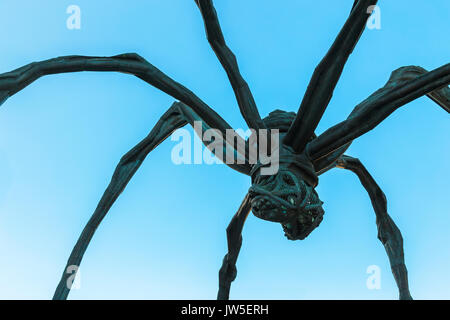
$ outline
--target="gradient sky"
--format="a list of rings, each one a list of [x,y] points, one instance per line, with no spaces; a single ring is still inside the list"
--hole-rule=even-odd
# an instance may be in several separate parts
[[[2,105],[0,111],[0,293],[2,299],[51,299],[71,250],[107,185],[119,158],[143,138],[174,100],[136,78],[118,73],[79,73],[50,76],[40,79]],[[218,273],[226,247],[225,230],[250,184],[249,179],[223,165],[174,165],[169,154],[176,143],[169,139],[158,147],[148,158],[98,229],[81,265],[81,288],[70,293],[70,299],[214,299],[217,293]],[[31,62],[63,55],[112,55],[128,52],[137,52],[163,71],[195,92],[236,128],[246,128],[226,76],[206,40],[200,15],[193,1],[158,0],[140,1],[73,0],[21,1],[6,0],[0,3],[1,72],[6,72]],[[326,210],[324,221],[305,241],[287,241],[280,225],[250,216],[244,228],[243,245],[238,262],[238,276],[231,289],[231,299],[397,299],[397,291],[383,246],[378,240],[374,213],[368,196],[352,173],[336,169],[321,176],[317,190]],[[360,158],[386,193],[389,212],[403,233],[412,296],[421,299],[450,299],[450,240],[449,169],[450,147],[448,114],[425,96],[397,111],[375,129],[353,143],[347,154]],[[263,116],[276,108],[296,112],[314,68],[326,52],[346,19],[353,1],[293,0],[283,2],[252,0],[216,0],[215,4],[227,42],[235,53]],[[446,0],[423,1],[419,0],[397,1],[381,0],[381,30],[366,30],[345,68],[332,100],[318,128],[319,133],[346,118],[354,106],[383,85],[393,70],[404,65],[419,65],[430,70],[449,62],[450,2]],[[81,30],[68,30],[66,8],[72,4],[81,6]],[[381,290],[368,290],[366,268],[377,264],[381,270]]]

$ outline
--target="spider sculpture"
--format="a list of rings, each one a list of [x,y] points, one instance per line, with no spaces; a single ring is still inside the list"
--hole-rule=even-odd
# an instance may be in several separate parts
[[[236,264],[242,241],[241,233],[245,220],[251,210],[256,217],[281,224],[287,238],[291,240],[305,239],[321,222],[325,213],[315,189],[319,175],[333,168],[343,168],[355,173],[368,193],[375,211],[379,239],[385,247],[398,288],[400,299],[411,299],[408,284],[401,233],[387,212],[385,195],[360,161],[344,154],[352,141],[375,127],[398,108],[426,94],[446,111],[450,113],[450,63],[429,72],[420,67],[412,66],[399,68],[392,73],[386,85],[357,105],[346,120],[330,128],[318,136],[313,133],[328,104],[348,58],[364,30],[371,11],[377,0],[355,0],[349,16],[331,47],[314,72],[297,113],[276,110],[262,120],[249,87],[240,74],[235,56],[226,44],[212,0],[195,0],[203,18],[208,41],[226,72],[235,94],[242,115],[249,127],[256,130],[279,130],[279,170],[273,175],[261,175],[261,170],[265,165],[260,162],[250,163],[248,152],[249,141],[240,141],[247,147],[240,151],[227,141],[223,142],[223,152],[233,152],[246,158],[244,163],[226,164],[232,168],[251,177],[252,185],[227,229],[228,250],[219,273],[219,284],[218,299],[228,299],[231,283],[236,277]],[[134,75],[178,100],[167,110],[147,137],[122,157],[96,209],[79,238],[68,260],[67,265],[53,298],[66,299],[70,291],[68,266],[79,266],[85,251],[96,229],[122,191],[150,152],[176,130],[195,121],[201,121],[204,128],[213,128],[225,135],[226,130],[231,128],[217,113],[191,91],[173,80],[137,54],[123,54],[110,57],[67,56],[33,63],[0,75],[0,101],[2,102],[42,76],[61,73],[87,71],[114,71]]]

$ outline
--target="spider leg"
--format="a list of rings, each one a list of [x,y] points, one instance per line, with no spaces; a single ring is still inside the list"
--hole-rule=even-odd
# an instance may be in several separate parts
[[[400,84],[411,80],[428,71],[418,66],[410,66],[408,67],[404,67],[394,71],[388,84],[384,88],[379,90],[357,106],[350,114],[348,118],[350,118],[357,115],[361,107],[370,101],[376,95],[382,92],[395,84]],[[334,168],[336,164],[336,160],[348,149],[352,142],[351,140],[344,145],[320,158],[319,159],[320,153],[312,154],[313,161],[316,172],[320,175],[332,168]],[[445,110],[450,113],[450,88],[446,87],[431,92],[426,95]],[[310,153],[311,149],[309,149]]]
[[[177,129],[189,124],[193,125],[193,121],[202,120],[191,108],[180,102],[175,102],[169,109],[160,119],[151,131],[148,136],[122,157],[114,172],[113,176],[98,205],[90,219],[81,234],[71,253],[59,283],[54,294],[53,299],[58,300],[66,299],[70,291],[71,284],[68,281],[72,274],[67,272],[71,266],[79,266],[86,250],[96,230],[114,203],[125,188],[148,154],[175,131]],[[239,172],[245,173],[250,171],[250,166],[247,164],[226,164]],[[230,148],[224,143],[223,154],[230,152]],[[205,121],[204,126],[210,126]]]
[[[109,57],[75,56],[64,56],[38,62],[34,62],[9,72],[0,74],[0,105],[10,97],[41,77],[46,75],[75,72],[87,71],[120,72],[134,75],[153,86],[184,103],[188,108],[183,108],[183,110],[192,110],[184,114],[190,119],[195,118],[210,127],[220,132],[222,137],[228,138],[227,131],[233,130],[229,124],[218,114],[204,102],[188,89],[175,81],[162,72],[140,56],[134,53],[128,53]],[[234,149],[236,139],[238,148],[245,145],[246,150],[238,150],[236,151],[247,159],[248,151],[248,144],[238,135],[233,135],[233,141],[228,142]],[[244,173],[249,174],[247,166],[240,166]]]
[[[376,220],[378,231],[378,238],[384,246],[390,261],[391,269],[399,289],[399,298],[402,300],[412,300],[409,290],[407,271],[404,258],[403,243],[403,239],[400,231],[390,216],[387,211],[387,201],[385,195],[368,171],[358,159],[344,155],[337,160],[337,167],[349,170],[355,173],[368,193],[372,203],[376,216]]]
[[[450,90],[448,86],[450,83],[450,63],[429,72],[422,68],[413,66],[400,68],[394,71],[386,85],[374,93],[361,103],[357,105],[346,120],[330,128],[309,143],[307,149],[310,156],[314,161],[327,156],[374,128],[398,108],[424,95],[426,95],[441,106],[444,110],[450,113]]]
[[[34,62],[7,73],[0,74],[0,105],[7,99],[33,82],[41,77],[46,75],[86,71],[119,72],[133,75],[189,106],[207,123],[214,123],[213,127],[220,131],[225,137],[227,129],[231,129],[230,125],[225,122],[217,113],[191,91],[182,85],[172,79],[140,56],[134,53],[127,53],[110,57],[74,56],[64,56],[38,62]]]
[[[248,193],[244,199],[237,212],[233,217],[227,229],[228,252],[224,257],[222,266],[219,272],[219,289],[217,299],[220,300],[228,300],[231,284],[231,282],[235,280],[237,274],[236,263],[242,243],[242,235],[241,235],[244,223],[251,209],[250,200]]]
[[[345,152],[350,146],[352,142],[350,142],[337,149],[324,157],[314,160],[313,163],[315,170],[318,175],[320,175],[335,167],[336,167],[336,162]]]
[[[283,142],[285,145],[289,146],[296,152],[302,152],[317,126],[331,99],[332,95],[346,63],[366,26],[366,22],[370,15],[369,8],[377,3],[377,0],[357,0],[354,3],[350,14],[331,47],[325,56],[316,68],[309,83],[295,119],[288,131]]]
[[[207,38],[212,48],[226,72],[234,92],[242,115],[248,126],[253,129],[263,129],[265,126],[259,114],[254,98],[248,85],[240,73],[236,57],[226,43],[220,26],[216,11],[213,4],[212,0],[194,0],[199,8],[204,21]]]

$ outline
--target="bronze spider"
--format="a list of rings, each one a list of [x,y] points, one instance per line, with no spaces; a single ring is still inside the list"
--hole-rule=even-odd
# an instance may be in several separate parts
[[[314,132],[330,101],[345,64],[365,28],[370,12],[369,7],[376,5],[378,0],[355,0],[349,16],[331,47],[314,72],[297,113],[274,110],[265,119],[261,118],[249,87],[241,75],[234,55],[226,44],[212,0],[195,0],[203,18],[208,40],[227,74],[233,89],[242,115],[249,127],[255,130],[279,130],[279,169],[274,175],[262,175],[261,170],[265,166],[262,162],[251,163],[248,152],[249,141],[237,141],[246,147],[240,151],[229,141],[223,141],[223,153],[232,152],[246,159],[243,163],[226,163],[229,167],[251,177],[252,184],[240,207],[227,228],[228,250],[219,273],[219,286],[218,299],[228,299],[231,283],[236,277],[236,264],[242,241],[241,233],[245,221],[250,211],[259,218],[281,224],[287,238],[291,240],[305,239],[321,222],[325,213],[315,188],[318,183],[318,176],[333,168],[343,168],[355,173],[368,193],[375,211],[379,239],[385,247],[398,288],[400,299],[411,299],[403,251],[403,240],[400,232],[387,212],[385,195],[359,160],[344,154],[353,140],[374,128],[398,108],[424,95],[429,97],[446,111],[450,113],[450,63],[429,72],[418,66],[403,67],[394,71],[385,85],[355,107],[346,120],[330,128],[317,137]],[[70,275],[66,271],[69,266],[79,266],[93,234],[113,204],[150,152],[176,130],[195,121],[202,121],[204,127],[217,129],[225,137],[230,125],[190,90],[170,78],[139,55],[131,53],[107,57],[65,56],[30,64],[0,75],[0,104],[10,97],[44,75],[85,71],[113,71],[134,75],[178,100],[166,111],[146,138],[122,157],[104,194],[73,249],[53,298],[66,299],[70,290],[67,281]]]

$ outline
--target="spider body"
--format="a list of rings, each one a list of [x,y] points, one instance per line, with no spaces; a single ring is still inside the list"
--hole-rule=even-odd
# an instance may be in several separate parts
[[[318,176],[334,168],[341,168],[355,173],[370,197],[375,213],[379,239],[385,248],[398,289],[400,299],[411,299],[404,256],[402,235],[387,211],[386,196],[360,160],[344,154],[353,141],[374,128],[397,109],[422,96],[426,95],[450,114],[450,63],[429,71],[417,66],[402,67],[394,71],[385,85],[355,107],[346,120],[339,123],[317,136],[314,132],[331,99],[332,95],[346,62],[364,31],[368,17],[378,0],[355,0],[347,20],[329,50],[314,71],[297,113],[276,110],[262,120],[250,88],[240,73],[236,58],[225,41],[212,0],[195,0],[204,21],[208,41],[227,74],[242,115],[249,128],[256,130],[279,129],[279,142],[271,152],[277,154],[277,171],[268,175],[263,172],[266,164],[262,161],[253,162],[249,153],[250,141],[245,141],[238,135],[234,136],[243,148],[237,147],[228,141],[222,141],[223,145],[207,146],[213,152],[222,146],[223,155],[240,156],[244,161],[240,163],[226,163],[230,168],[250,177],[252,184],[227,229],[228,249],[219,272],[219,282],[218,299],[228,299],[231,285],[237,275],[236,264],[242,242],[242,230],[250,210],[256,217],[281,224],[287,238],[293,240],[305,239],[322,221],[324,213],[322,203],[314,189],[318,183]],[[46,75],[71,72],[92,71],[119,72],[133,75],[173,97],[177,100],[162,116],[147,136],[121,158],[109,184],[73,249],[53,297],[55,299],[66,299],[70,291],[72,270],[79,266],[90,241],[102,220],[150,152],[180,127],[200,121],[205,129],[214,128],[223,138],[231,127],[222,117],[191,91],[165,74],[136,53],[127,53],[109,57],[67,56],[32,63],[0,75],[0,104],[39,78]]]
[[[324,211],[320,200],[314,188],[318,185],[318,178],[312,162],[305,152],[298,154],[283,145],[282,141],[297,115],[293,112],[288,112],[276,109],[263,120],[268,129],[278,129],[280,134],[278,143],[279,165],[278,172],[273,175],[264,175],[259,172],[262,165],[258,164],[252,167],[252,185],[249,190],[252,212],[255,216],[264,220],[280,223],[288,240],[303,240],[317,227],[323,219]],[[312,135],[310,141],[316,136]]]
[[[276,175],[268,176],[258,176],[249,190],[251,201],[252,212],[256,217],[281,224],[287,238],[291,240],[303,240],[319,225],[323,218],[324,210],[316,192],[312,186],[305,182],[299,170],[295,168],[289,168],[281,167],[279,171]]]

